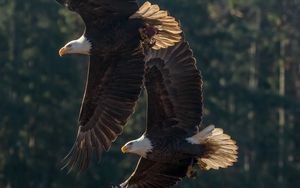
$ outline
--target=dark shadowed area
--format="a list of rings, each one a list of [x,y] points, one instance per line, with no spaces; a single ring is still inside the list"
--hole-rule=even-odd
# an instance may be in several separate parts
[[[199,172],[196,180],[187,180],[175,187],[186,188],[214,188],[221,187],[244,188],[264,188],[268,187],[289,188],[300,187],[300,97],[300,0],[268,0],[270,1],[254,0],[151,0],[180,20],[184,31],[193,49],[204,79],[204,116],[203,125],[213,124],[223,129],[237,141],[239,148],[239,161],[231,168],[217,171]],[[77,14],[70,12],[57,4],[54,0],[0,0],[0,188],[107,188],[111,185],[120,183],[130,175],[137,162],[137,157],[121,154],[120,147],[125,143],[140,136],[145,128],[145,97],[141,97],[139,104],[124,133],[116,142],[108,153],[104,154],[100,165],[94,162],[90,168],[82,174],[60,170],[62,158],[66,155],[74,142],[77,129],[77,120],[83,92],[87,68],[87,58],[79,56],[59,58],[58,51],[67,41],[79,37],[83,31],[83,23]]]

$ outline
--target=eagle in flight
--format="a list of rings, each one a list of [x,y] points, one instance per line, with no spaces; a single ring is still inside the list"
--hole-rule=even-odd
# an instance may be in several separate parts
[[[216,128],[212,125],[205,128],[200,127],[202,119],[202,81],[200,73],[196,67],[196,61],[190,48],[183,36],[179,23],[165,11],[160,10],[159,6],[146,2],[139,8],[135,0],[56,0],[61,4],[80,15],[85,23],[86,27],[84,34],[78,39],[68,43],[58,52],[61,56],[74,53],[90,55],[89,70],[85,93],[79,117],[79,127],[75,144],[66,158],[66,167],[82,170],[87,168],[93,155],[99,160],[104,151],[108,151],[112,143],[120,135],[130,116],[133,112],[143,84],[147,91],[147,127],[145,133],[139,138],[129,142],[121,148],[123,153],[131,153],[139,155],[140,159],[134,172],[126,181],[115,187],[126,188],[163,188],[173,186],[185,177],[195,177],[197,167],[203,170],[225,168],[233,165],[237,160],[237,149],[236,142],[220,128]]]
[[[85,30],[83,34],[79,39],[69,42],[59,50],[59,55],[62,56],[68,54],[81,54],[88,55],[90,58],[85,92],[79,116],[79,126],[76,140],[70,152],[65,159],[65,167],[70,169],[77,168],[82,171],[87,168],[93,156],[100,160],[102,153],[109,150],[112,144],[121,133],[129,118],[132,114],[142,88],[145,68],[146,50],[151,49],[159,50],[173,45],[181,40],[181,31],[179,23],[165,11],[161,10],[157,5],[153,5],[148,2],[139,7],[136,0],[56,0],[57,2],[80,15],[85,24]]]
[[[203,170],[226,168],[233,165],[237,160],[237,149],[236,142],[228,135],[223,133],[222,129],[216,128],[212,125],[201,129],[200,125],[202,118],[202,82],[200,74],[196,67],[196,61],[190,48],[187,42],[183,40],[174,46],[164,49],[157,50],[149,49],[146,57],[145,85],[147,93],[148,110],[147,111],[147,127],[145,133],[138,139],[131,141],[124,145],[121,149],[123,153],[131,153],[139,155],[140,159],[136,168],[132,175],[123,183],[113,187],[128,188],[164,188],[172,186],[179,182],[185,177],[192,177],[196,176],[196,166]]]

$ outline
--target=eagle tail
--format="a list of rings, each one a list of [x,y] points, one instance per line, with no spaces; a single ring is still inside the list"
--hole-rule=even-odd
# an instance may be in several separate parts
[[[206,152],[197,159],[197,163],[201,169],[206,170],[213,169],[226,168],[233,165],[234,164],[232,163],[237,162],[238,155],[237,157],[238,151],[237,153],[238,148],[235,141],[231,139],[231,137],[223,132],[223,129],[217,128],[216,128],[212,125],[211,125],[206,128],[195,135],[188,140],[191,142],[197,142],[197,144],[200,144],[205,146],[206,150]]]
[[[170,16],[168,12],[160,9],[159,5],[153,5],[147,1],[141,6],[137,12],[130,17],[130,19],[142,19],[145,23],[145,27],[141,31],[141,35],[145,44],[153,49],[158,50],[162,48],[166,48],[174,45],[181,40],[182,36],[181,35],[182,32],[180,24],[174,17]]]

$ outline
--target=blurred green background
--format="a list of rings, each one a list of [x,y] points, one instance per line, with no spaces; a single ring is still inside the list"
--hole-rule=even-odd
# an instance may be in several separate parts
[[[212,123],[222,128],[238,141],[239,148],[239,162],[229,169],[215,171],[201,172],[196,180],[186,180],[176,187],[187,188],[212,188],[221,187],[244,188],[300,188],[300,98],[300,0],[177,0],[152,0],[173,15],[180,19],[188,40],[192,46],[204,79],[205,113],[203,124],[207,125]],[[90,169],[82,174],[73,173],[69,174],[65,171],[60,171],[61,161],[73,144],[77,130],[77,118],[82,98],[87,67],[87,58],[76,56],[59,59],[58,50],[68,41],[80,36],[84,27],[79,17],[56,4],[54,0],[0,0],[0,188],[105,188],[123,181],[133,170],[138,159],[134,156],[121,154],[120,148],[126,141],[139,137],[145,128],[145,106],[143,96],[124,133],[104,156],[100,164],[93,163]]]

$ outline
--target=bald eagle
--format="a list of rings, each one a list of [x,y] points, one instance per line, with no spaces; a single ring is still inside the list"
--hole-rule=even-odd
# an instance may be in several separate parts
[[[70,10],[79,13],[85,24],[85,30],[83,34],[79,39],[69,42],[59,50],[59,55],[62,56],[66,54],[82,54],[90,56],[89,68],[84,97],[81,108],[79,118],[79,127],[76,140],[70,152],[65,159],[65,167],[72,169],[76,166],[79,170],[83,170],[87,168],[93,155],[99,160],[103,151],[108,151],[112,143],[121,133],[128,119],[133,112],[135,105],[140,93],[143,82],[145,58],[144,50],[152,48],[155,49],[165,48],[173,45],[181,39],[181,30],[178,22],[165,11],[161,10],[158,6],[147,2],[140,8],[135,0],[55,0]]]
[[[138,139],[129,142],[121,148],[123,153],[132,153],[141,156],[137,166],[132,175],[123,183],[115,187],[128,188],[163,188],[172,186],[186,176],[191,177],[195,176],[195,167],[199,166],[203,170],[225,168],[232,165],[237,161],[237,147],[235,142],[226,134],[224,134],[222,129],[216,128],[212,125],[201,130],[200,124],[202,117],[202,83],[200,74],[196,67],[196,63],[191,50],[187,42],[183,41],[174,46],[156,51],[150,48],[146,61],[145,85],[147,92],[148,109],[147,114],[147,128],[144,134]]]

